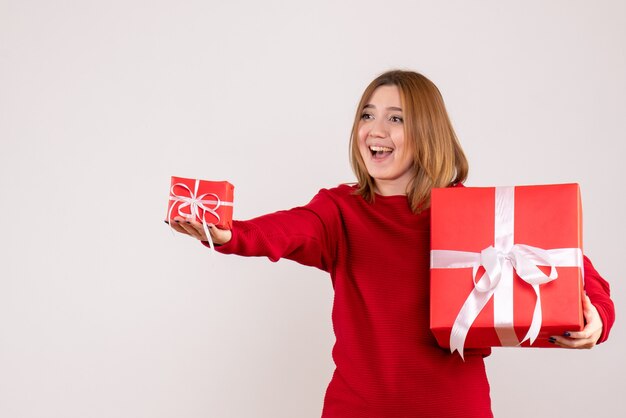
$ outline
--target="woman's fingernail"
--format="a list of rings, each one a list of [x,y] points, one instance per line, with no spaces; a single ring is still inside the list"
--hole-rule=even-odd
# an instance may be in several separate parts
[[[175,220],[175,223],[180,223],[180,221],[179,220]]]
[[[549,337],[548,339],[548,343],[549,342],[553,344],[557,341],[556,340],[554,337]]]
[[[163,221],[167,224],[168,224],[170,223],[166,220]]]
[[[563,333],[563,336],[568,337],[572,336],[571,335],[569,331],[568,333],[567,331]]]

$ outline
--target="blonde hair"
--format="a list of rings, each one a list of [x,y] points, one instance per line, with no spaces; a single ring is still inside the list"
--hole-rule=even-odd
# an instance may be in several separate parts
[[[466,180],[468,172],[468,163],[451,124],[441,94],[436,86],[423,75],[411,71],[393,70],[382,74],[372,81],[365,90],[359,103],[353,124],[350,141],[350,155],[352,168],[357,178],[358,186],[356,193],[361,195],[369,202],[373,202],[375,195],[374,180],[368,173],[358,145],[358,132],[362,113],[374,91],[380,86],[395,85],[399,88],[404,120],[404,137],[407,142],[408,150],[414,155],[412,168],[416,171],[409,184],[407,192],[410,206],[414,213],[418,213],[430,207],[430,192],[432,188],[445,187],[455,183],[461,183]]]

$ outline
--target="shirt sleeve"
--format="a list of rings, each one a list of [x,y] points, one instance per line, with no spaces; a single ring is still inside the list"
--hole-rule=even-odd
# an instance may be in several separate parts
[[[584,255],[585,290],[591,301],[598,311],[603,323],[602,333],[597,343],[601,343],[607,340],[611,329],[615,320],[615,315],[614,304],[610,297],[610,287],[608,282],[601,277],[588,257]]]
[[[215,247],[216,251],[225,254],[235,254],[243,256],[264,256],[275,262],[282,258],[290,259],[304,265],[316,267],[328,272],[333,268],[339,236],[338,230],[340,223],[339,208],[328,190],[323,189],[306,205],[265,215],[245,221],[233,221],[232,232],[232,238],[228,243]]]

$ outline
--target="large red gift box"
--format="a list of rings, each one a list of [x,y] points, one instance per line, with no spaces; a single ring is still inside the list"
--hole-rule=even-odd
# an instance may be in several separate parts
[[[577,184],[477,188],[473,187],[454,187],[431,190],[431,296],[430,323],[432,332],[442,347],[457,350],[463,355],[463,348],[483,348],[497,346],[514,346],[555,347],[547,339],[553,335],[561,335],[566,331],[582,330],[583,324],[582,303],[583,287],[582,242],[582,214],[579,188]]]
[[[234,186],[226,181],[210,181],[177,177],[171,177],[171,183],[167,219],[170,221],[177,216],[187,217],[193,216],[200,222],[207,224],[213,224],[220,227],[228,229],[232,228]]]

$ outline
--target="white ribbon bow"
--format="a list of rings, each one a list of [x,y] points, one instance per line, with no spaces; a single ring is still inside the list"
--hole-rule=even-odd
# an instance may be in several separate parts
[[[482,310],[493,295],[494,301],[494,325],[502,346],[515,346],[529,340],[532,345],[540,332],[542,321],[542,314],[540,294],[540,286],[558,278],[556,267],[571,266],[582,268],[583,262],[582,252],[579,248],[543,249],[522,244],[513,244],[514,194],[514,187],[497,187],[496,193],[495,245],[483,249],[480,253],[448,250],[431,250],[431,268],[472,268],[474,288],[464,303],[457,316],[453,325],[450,337],[450,352],[458,351],[462,358],[464,343],[470,328]],[[513,286],[514,270],[522,280],[531,285],[536,295],[536,301],[530,327],[521,342],[517,339],[513,326]],[[479,266],[484,266],[485,273],[476,281]],[[538,266],[550,266],[550,273],[546,274]]]
[[[207,223],[205,219],[205,214],[208,213],[214,216],[218,223],[221,219],[217,211],[220,206],[232,206],[234,202],[226,202],[222,201],[217,194],[211,193],[206,193],[198,196],[198,191],[200,180],[196,179],[195,186],[193,191],[186,185],[182,183],[177,183],[171,186],[169,200],[174,202],[169,209],[168,214],[168,220],[171,219],[172,212],[177,202],[182,202],[178,207],[178,214],[183,217],[191,217],[200,218],[211,250],[214,250],[214,246]],[[176,187],[181,187],[185,189],[189,192],[189,196],[183,196],[179,195],[174,191]],[[184,212],[182,209],[189,207],[189,213]],[[213,199],[204,199],[210,195]],[[215,205],[211,207],[205,205]]]

